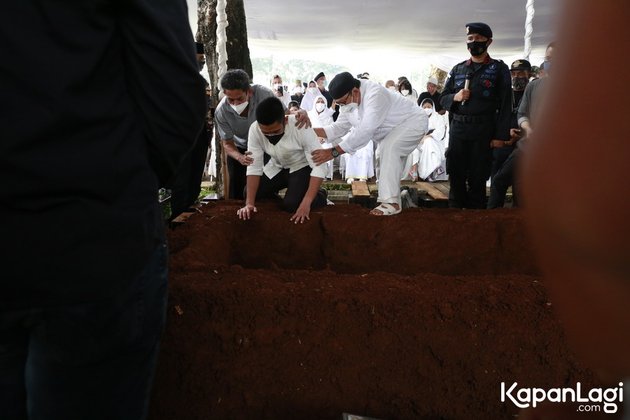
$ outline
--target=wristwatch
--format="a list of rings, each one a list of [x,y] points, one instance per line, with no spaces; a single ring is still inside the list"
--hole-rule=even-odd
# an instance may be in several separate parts
[[[337,150],[334,146],[331,150],[332,157],[335,158],[339,156],[340,154],[338,150]]]

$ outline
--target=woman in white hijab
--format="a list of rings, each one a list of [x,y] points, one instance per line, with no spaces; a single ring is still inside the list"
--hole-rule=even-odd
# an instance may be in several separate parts
[[[300,104],[301,108],[308,112],[313,108],[315,102],[315,98],[321,95],[319,90],[315,81],[310,81],[307,89],[304,95]]]
[[[422,101],[421,106],[427,114],[429,118],[428,133],[423,139],[418,147],[420,154],[418,165],[418,174],[420,178],[430,181],[437,181],[449,179],[446,174],[445,153],[448,143],[446,136],[446,125],[443,116],[436,112],[434,104],[432,100],[428,98]]]
[[[327,100],[323,95],[319,94],[314,99],[312,107],[308,112],[308,116],[311,122],[313,128],[323,127],[334,123],[333,118],[334,110],[327,107]],[[333,147],[335,139],[329,139],[333,142],[328,142],[328,140],[323,138],[319,138],[322,148],[328,149]],[[327,176],[328,179],[333,179],[333,159],[325,163],[328,167]]]

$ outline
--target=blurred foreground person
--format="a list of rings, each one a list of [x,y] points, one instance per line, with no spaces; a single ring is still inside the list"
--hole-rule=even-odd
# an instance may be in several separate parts
[[[145,419],[159,342],[166,311],[167,281],[167,255],[163,217],[157,202],[158,188],[166,184],[194,143],[204,123],[206,103],[185,1],[128,1],[52,2],[23,0],[5,8],[0,16],[0,29],[4,53],[0,65],[1,108],[0,174],[6,182],[0,190],[1,273],[0,280],[0,418],[4,420],[131,419]]]
[[[527,419],[600,418],[629,418],[630,362],[630,223],[630,201],[627,196],[627,167],[630,156],[630,142],[621,125],[628,107],[628,97],[615,91],[602,91],[598,84],[581,83],[592,76],[592,70],[585,66],[575,66],[587,51],[597,51],[598,61],[625,63],[630,43],[627,33],[627,23],[630,19],[630,3],[609,0],[597,3],[585,0],[565,1],[564,22],[558,41],[563,47],[554,58],[553,72],[564,76],[553,79],[540,123],[532,135],[523,170],[525,208],[551,300],[565,327],[569,339],[585,364],[597,372],[606,387],[622,387],[626,394],[615,415],[579,412],[565,404],[550,403],[522,414],[519,418]],[[606,107],[584,107],[584,98],[597,97]],[[597,145],[598,165],[589,164],[589,157],[593,155],[594,138]],[[596,133],[583,127],[582,121],[588,121],[589,127],[597,127]],[[606,182],[600,182],[603,169],[606,175]],[[588,37],[581,36],[584,28],[588,28]]]

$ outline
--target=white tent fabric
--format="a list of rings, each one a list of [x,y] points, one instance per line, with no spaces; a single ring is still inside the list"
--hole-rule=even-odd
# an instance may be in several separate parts
[[[465,23],[480,21],[490,24],[494,33],[494,42],[491,48],[495,55],[522,56],[525,46],[525,26],[527,18],[527,5],[533,6],[531,0],[469,0],[465,2],[453,1],[399,0],[395,2],[376,0],[346,0],[342,2],[325,0],[304,2],[283,2],[275,0],[244,0],[250,47],[262,48],[275,53],[291,51],[306,51],[314,55],[326,55],[326,50],[337,48],[354,55],[359,54],[374,54],[380,51],[388,51],[411,57],[426,55],[448,55],[460,57],[466,53],[463,46],[465,35]],[[535,0],[536,13],[532,28],[531,45],[538,55],[555,36],[554,20],[559,0]]]

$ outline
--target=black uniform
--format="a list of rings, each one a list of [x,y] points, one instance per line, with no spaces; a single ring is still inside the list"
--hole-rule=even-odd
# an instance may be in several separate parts
[[[492,159],[492,150],[489,145],[492,139],[508,141],[512,108],[512,99],[511,78],[508,66],[500,60],[494,60],[488,56],[484,63],[474,63],[470,59],[456,65],[451,71],[441,96],[441,105],[450,112],[451,120],[449,147],[446,153],[446,164],[450,182],[449,206],[456,208],[485,208],[485,184],[490,174]],[[470,98],[464,104],[454,101],[455,94],[464,88],[466,79],[469,79]]]

